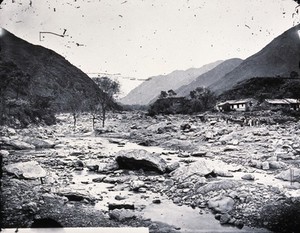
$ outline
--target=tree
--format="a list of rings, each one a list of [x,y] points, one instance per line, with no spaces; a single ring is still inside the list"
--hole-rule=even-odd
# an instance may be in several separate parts
[[[7,107],[9,107],[7,104],[9,99],[10,103],[11,104],[19,99],[20,95],[27,96],[28,94],[28,88],[30,81],[30,76],[21,71],[17,65],[16,65],[12,62],[3,62],[0,58],[0,124],[4,124],[5,121],[8,117]]]
[[[92,80],[94,80],[94,81],[101,90],[102,90],[101,95],[101,96],[98,101],[99,101],[100,105],[101,108],[97,108],[102,111],[101,112],[102,125],[104,128],[105,124],[106,116],[107,111],[111,109],[113,106],[115,96],[120,92],[120,86],[119,82],[115,81],[112,80],[107,77],[98,77]]]
[[[165,91],[161,91],[159,98],[160,99],[166,98],[168,95],[169,94]]]
[[[169,91],[168,89],[168,97],[172,97],[177,95],[177,94],[174,90],[170,89]]]
[[[190,92],[191,104],[191,108],[192,112],[196,112],[205,111],[213,107],[216,101],[216,97],[215,96],[209,89],[203,87],[199,87],[194,90]]]

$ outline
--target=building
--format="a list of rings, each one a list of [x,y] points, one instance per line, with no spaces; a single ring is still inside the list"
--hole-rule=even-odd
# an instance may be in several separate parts
[[[287,108],[295,110],[299,110],[300,108],[300,100],[298,99],[284,98],[286,99],[265,99],[265,100],[262,105],[265,106],[280,108]]]
[[[216,107],[218,111],[222,112],[225,111],[249,111],[256,101],[254,99],[250,98],[246,99],[236,100],[229,100],[224,102],[218,103]]]

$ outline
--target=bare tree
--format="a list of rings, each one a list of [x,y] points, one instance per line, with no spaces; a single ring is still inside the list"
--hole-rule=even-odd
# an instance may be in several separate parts
[[[101,96],[99,99],[99,103],[101,108],[99,108],[99,112],[101,110],[102,127],[106,126],[105,125],[106,115],[107,111],[113,107],[114,100],[115,96],[119,93],[120,89],[120,84],[117,82],[112,80],[107,77],[100,77],[93,79],[94,81],[103,92],[102,91]]]

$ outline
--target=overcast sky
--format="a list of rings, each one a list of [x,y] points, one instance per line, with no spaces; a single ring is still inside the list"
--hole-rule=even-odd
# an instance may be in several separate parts
[[[170,73],[175,70],[184,70],[192,67],[196,68],[211,62],[237,57],[244,59],[259,51],[273,39],[297,23],[299,18],[296,9],[297,3],[291,0],[130,0],[3,0],[0,11],[0,26],[20,37],[34,44],[38,44],[56,51],[72,63],[87,73],[100,73],[119,74],[125,78],[118,78],[123,86],[123,94],[142,82],[137,79],[145,79],[151,76]],[[67,29],[63,37],[41,32],[51,32],[63,35],[64,29]]]

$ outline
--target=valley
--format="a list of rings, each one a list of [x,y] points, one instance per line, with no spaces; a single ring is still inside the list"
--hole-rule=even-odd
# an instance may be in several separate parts
[[[99,125],[93,131],[90,114],[82,114],[74,131],[71,115],[67,114],[58,114],[58,124],[51,126],[34,126],[23,129],[1,128],[1,153],[3,161],[2,191],[3,213],[3,223],[4,228],[19,227],[30,227],[44,219],[53,219],[64,227],[148,227],[150,232],[194,232],[202,228],[207,232],[270,232],[282,232],[297,223],[297,217],[285,217],[286,208],[297,208],[300,184],[298,162],[300,158],[299,122],[287,119],[285,123],[277,124],[270,119],[269,124],[264,123],[254,126],[227,121],[225,117],[238,118],[243,117],[234,113],[230,116],[219,113],[207,113],[203,115],[178,115],[150,117],[141,112],[110,113],[105,129]],[[126,162],[125,158],[129,159],[130,168],[125,166]],[[123,157],[123,164],[118,158]]]

